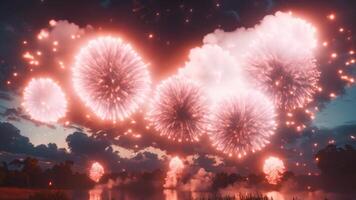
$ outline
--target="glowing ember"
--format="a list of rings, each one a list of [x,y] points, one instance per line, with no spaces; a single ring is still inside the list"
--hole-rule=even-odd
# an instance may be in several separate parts
[[[65,95],[59,85],[51,79],[47,78],[41,78],[37,79],[32,79],[26,87],[24,91],[23,101],[23,105],[26,111],[32,119],[43,122],[55,122],[59,119],[65,116],[67,109],[67,101]]]
[[[121,39],[110,37],[100,37],[100,38],[90,41],[87,46],[83,47],[76,58],[76,62],[73,68],[73,76],[74,88],[78,95],[86,105],[89,108],[101,119],[115,121],[125,119],[138,109],[139,105],[144,102],[146,95],[150,88],[150,78],[146,66],[139,55],[133,50],[129,44],[125,44]]]
[[[331,14],[326,17],[330,20],[334,20],[335,18],[335,14]]]
[[[180,179],[184,168],[184,164],[180,158],[176,156],[172,158],[169,164],[169,171],[167,172],[167,176],[165,179],[165,184],[162,186],[165,188],[176,188]]]
[[[47,30],[40,30],[42,31],[38,34],[37,38],[40,40],[47,38],[48,38],[49,34]]]
[[[284,172],[286,171],[283,161],[277,157],[270,157],[266,159],[263,166],[263,172],[265,173],[267,181],[271,184],[278,184],[282,177]]]
[[[104,169],[102,165],[100,163],[96,162],[94,162],[91,167],[90,169],[89,176],[93,181],[98,182],[99,182],[100,178],[102,177],[104,173]]]

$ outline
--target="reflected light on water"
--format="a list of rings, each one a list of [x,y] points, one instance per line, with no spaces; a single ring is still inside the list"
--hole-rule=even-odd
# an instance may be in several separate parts
[[[177,190],[166,189],[163,191],[165,198],[165,200],[178,200],[178,194]]]
[[[122,190],[113,190],[103,187],[98,186],[98,187],[88,191],[89,199],[87,195],[79,197],[73,199],[80,200],[109,200],[113,199],[118,200],[133,200],[152,199],[175,200],[203,199],[211,199],[215,194],[208,192],[190,192],[178,190],[171,189],[157,190],[156,192],[145,194],[138,192],[133,192]],[[302,191],[298,192],[288,191],[260,191],[253,189],[239,188],[229,190],[220,190],[219,193],[222,197],[227,196],[237,199],[242,195],[244,196],[255,195],[266,195],[269,199],[278,200],[302,199],[304,200],[327,199],[354,199],[354,194],[329,193],[320,190],[314,191]]]
[[[270,191],[272,192],[268,192],[265,194],[269,197],[267,198],[281,200],[287,200],[285,199],[283,194],[277,191]]]
[[[103,189],[101,188],[95,188],[89,191],[89,200],[102,200],[101,196],[103,191]]]

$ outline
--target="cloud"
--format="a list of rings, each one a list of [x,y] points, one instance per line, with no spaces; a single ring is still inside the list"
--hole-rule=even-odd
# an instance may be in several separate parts
[[[30,143],[28,138],[21,135],[19,130],[11,124],[10,123],[6,123],[0,122],[0,138],[1,136],[0,143],[0,150],[15,153],[31,153],[33,150],[34,146]]]
[[[36,146],[33,145],[28,138],[20,134],[20,130],[11,124],[6,122],[0,122],[0,151],[23,155],[24,156],[30,156],[47,159],[48,160],[57,162],[67,160],[73,160],[79,169],[86,170],[87,166],[93,161],[98,161],[104,164],[109,170],[118,171],[124,170],[150,171],[161,168],[164,163],[164,158],[159,158],[157,154],[151,152],[145,151],[137,153],[133,158],[123,158],[119,156],[119,152],[113,150],[112,143],[108,140],[93,137],[81,132],[75,132],[67,136],[66,140],[70,151],[64,149],[58,148],[56,144],[50,143],[47,145],[43,144]]]

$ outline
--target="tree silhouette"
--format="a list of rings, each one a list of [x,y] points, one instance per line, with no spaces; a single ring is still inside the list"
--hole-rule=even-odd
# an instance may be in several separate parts
[[[28,157],[24,159],[14,159],[8,164],[15,167],[15,170],[10,170],[7,163],[4,161],[0,167],[0,186],[20,187],[35,188],[44,188],[71,189],[89,189],[94,186],[94,182],[89,178],[87,174],[83,173],[75,173],[71,170],[74,164],[72,161],[67,161],[53,165],[53,167],[49,169],[43,170],[40,168],[38,159]]]
[[[332,176],[347,175],[355,174],[356,172],[356,151],[351,145],[347,145],[343,148],[330,144],[332,145],[329,145],[325,148],[319,151],[316,155],[317,165],[318,167],[324,175]]]
[[[27,157],[25,160],[16,159],[10,162],[10,165],[14,165],[20,168],[22,173],[26,178],[26,183],[27,187],[35,187],[39,185],[40,185],[39,177],[41,176],[42,172],[41,168],[38,165],[38,160],[34,158]]]
[[[356,186],[356,150],[350,145],[345,145],[344,148],[335,146],[331,144],[325,148],[319,151],[316,155],[317,166],[321,171],[324,187],[331,191],[353,191]]]

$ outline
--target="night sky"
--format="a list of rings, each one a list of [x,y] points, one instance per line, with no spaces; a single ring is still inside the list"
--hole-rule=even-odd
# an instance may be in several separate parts
[[[225,0],[203,1],[103,0],[68,1],[52,0],[10,0],[0,1],[0,160],[9,160],[26,155],[36,157],[41,160],[43,165],[68,159],[74,160],[79,169],[88,167],[90,162],[97,160],[104,164],[109,171],[134,170],[152,170],[158,168],[166,168],[170,156],[180,155],[191,165],[213,171],[237,171],[243,173],[261,171],[261,164],[266,156],[277,155],[285,161],[287,169],[301,174],[318,173],[314,156],[318,150],[331,143],[356,145],[356,87],[350,82],[342,80],[339,72],[340,68],[352,78],[355,74],[354,54],[349,51],[356,50],[354,34],[356,30],[356,2],[351,0],[320,1],[296,0]],[[82,43],[97,35],[117,35],[130,42],[149,65],[153,85],[174,74],[188,59],[190,49],[203,45],[203,37],[217,29],[230,32],[242,27],[249,28],[255,26],[267,15],[272,15],[278,11],[291,12],[295,15],[307,20],[317,28],[318,38],[318,48],[317,63],[325,75],[320,80],[324,93],[316,95],[315,100],[310,106],[319,106],[314,119],[302,120],[306,127],[300,131],[287,127],[280,127],[269,145],[260,152],[241,159],[230,158],[213,149],[205,137],[198,143],[179,143],[166,140],[146,127],[147,123],[142,112],[137,112],[126,121],[115,124],[99,121],[81,105],[70,86],[70,69],[75,54]],[[31,77],[44,75],[55,78],[63,87],[69,98],[69,112],[66,119],[53,124],[45,124],[30,119],[21,107],[23,89]],[[52,45],[38,40],[38,36],[42,29],[49,30],[50,35],[59,39],[58,52],[53,52]],[[33,66],[22,56],[27,52],[35,52],[41,49],[43,53],[39,66]],[[81,37],[75,42],[61,38],[69,36],[74,32]],[[51,27],[50,20],[57,22],[56,27]],[[336,19],[329,20],[332,13]],[[334,52],[338,57],[333,58]],[[327,47],[322,45],[327,42]]]

